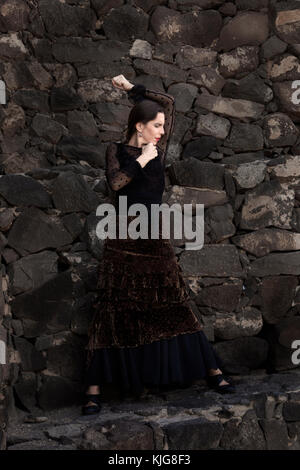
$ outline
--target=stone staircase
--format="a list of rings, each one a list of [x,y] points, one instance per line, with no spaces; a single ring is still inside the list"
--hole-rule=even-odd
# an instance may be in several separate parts
[[[293,370],[267,375],[264,370],[256,370],[249,376],[233,376],[236,386],[236,393],[222,395],[208,389],[203,381],[198,381],[188,388],[147,393],[138,400],[128,396],[121,400],[106,400],[100,413],[93,416],[81,416],[81,405],[44,412],[37,407],[29,414],[15,407],[13,416],[11,416],[7,432],[7,450],[204,450],[214,449],[243,450],[300,450],[300,370]]]

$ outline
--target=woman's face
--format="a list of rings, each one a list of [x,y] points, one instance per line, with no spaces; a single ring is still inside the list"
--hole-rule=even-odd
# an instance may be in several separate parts
[[[163,112],[158,112],[154,120],[149,121],[145,124],[141,123],[138,124],[137,128],[142,134],[143,141],[147,144],[152,142],[156,145],[164,134],[164,130],[165,116]]]

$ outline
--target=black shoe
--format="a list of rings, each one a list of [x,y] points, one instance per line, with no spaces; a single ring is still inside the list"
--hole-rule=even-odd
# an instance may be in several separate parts
[[[222,376],[223,374],[223,379],[230,384],[234,386],[235,386],[233,379],[225,373],[223,371]]]
[[[207,376],[206,381],[208,386],[217,392],[222,394],[225,393],[234,393],[235,391],[235,386],[231,378],[226,376],[223,374],[218,374],[214,375],[211,375]],[[228,384],[220,385],[223,379],[224,380],[229,383]]]
[[[99,413],[102,407],[101,404],[100,394],[85,394],[86,399],[85,402],[84,406],[82,406],[82,414],[85,415],[90,415]],[[87,405],[88,402],[92,402],[95,404],[91,405]]]

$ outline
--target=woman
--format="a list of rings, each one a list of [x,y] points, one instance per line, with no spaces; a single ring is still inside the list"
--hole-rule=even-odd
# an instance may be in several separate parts
[[[85,382],[88,386],[85,404],[82,408],[83,415],[97,413],[101,410],[101,383],[116,383],[125,391],[132,391],[139,396],[145,387],[177,384],[186,385],[198,379],[205,378],[209,386],[221,393],[233,393],[235,389],[231,379],[221,373],[222,363],[205,336],[201,326],[188,303],[189,299],[183,277],[170,240],[161,238],[161,226],[158,239],[134,239],[129,236],[125,239],[107,238],[104,244],[103,258],[99,267],[98,291],[100,299],[95,306],[95,313],[89,329],[88,355]],[[152,204],[161,204],[164,187],[164,172],[167,147],[174,125],[174,98],[168,94],[148,90],[142,84],[133,85],[122,75],[112,78],[113,85],[127,92],[129,101],[135,105],[129,114],[126,143],[109,143],[106,154],[106,177],[110,188],[115,196],[117,219],[120,214],[119,196],[127,196],[127,208],[134,203],[143,203],[149,212]],[[129,216],[128,221],[134,220],[134,216]]]

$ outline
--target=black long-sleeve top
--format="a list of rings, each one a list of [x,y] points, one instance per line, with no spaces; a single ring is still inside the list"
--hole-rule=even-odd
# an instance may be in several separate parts
[[[165,186],[164,174],[165,162],[165,158],[170,138],[174,125],[175,109],[173,96],[164,93],[150,90],[141,84],[137,84],[127,92],[129,101],[134,104],[140,101],[142,97],[156,101],[163,106],[165,113],[164,133],[157,145],[158,155],[143,167],[135,160],[142,154],[142,148],[118,142],[113,142],[108,145],[106,153],[106,176],[110,189],[115,192],[115,201],[116,213],[119,214],[119,195],[127,195],[127,210],[131,204],[138,203],[143,203],[149,210],[152,204],[160,204]]]

